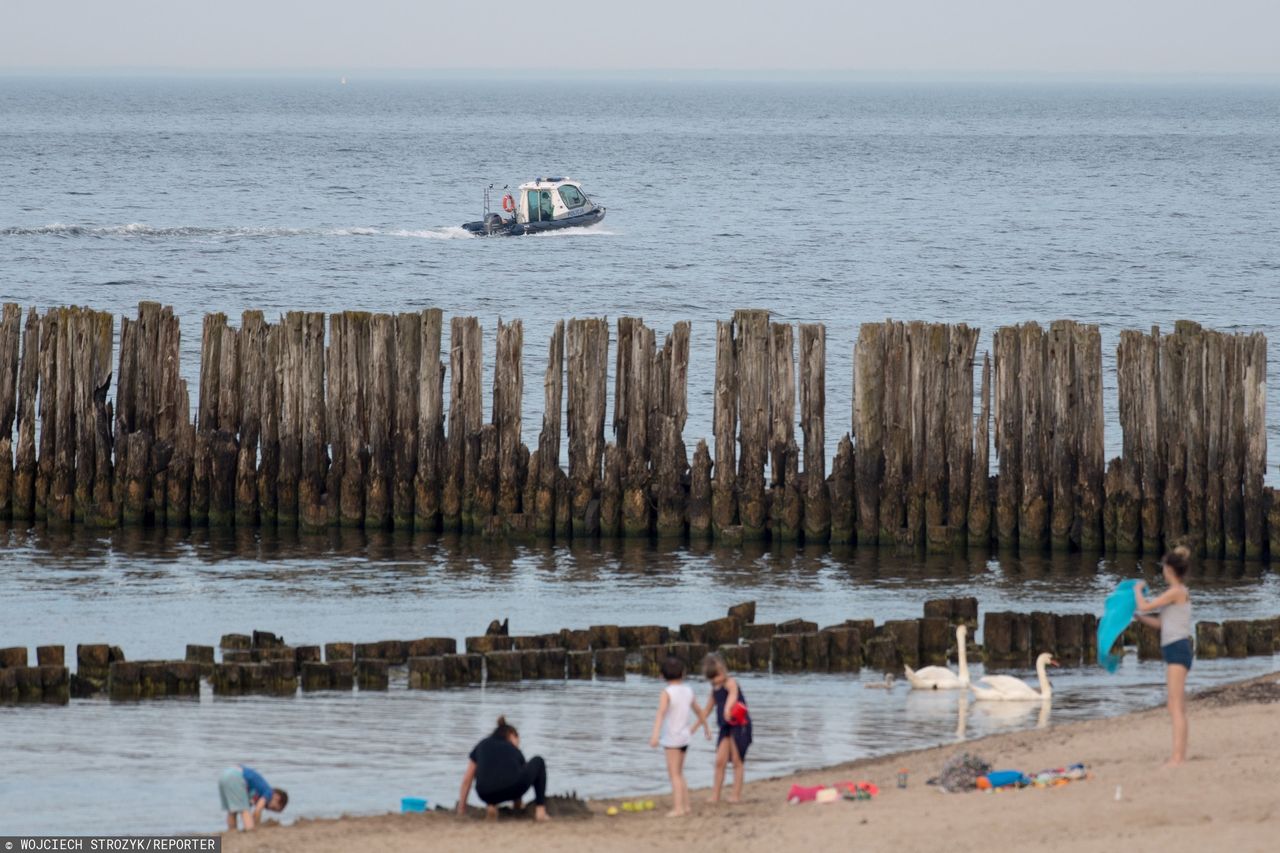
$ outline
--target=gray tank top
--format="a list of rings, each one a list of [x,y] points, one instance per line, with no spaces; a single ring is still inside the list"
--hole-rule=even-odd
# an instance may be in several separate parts
[[[1162,647],[1184,639],[1192,638],[1192,621],[1190,600],[1186,602],[1170,604],[1161,609],[1160,618],[1160,641]]]

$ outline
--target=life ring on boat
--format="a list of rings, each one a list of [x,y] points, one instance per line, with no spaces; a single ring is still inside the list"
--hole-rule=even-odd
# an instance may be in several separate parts
[[[506,193],[502,200],[502,205],[504,212],[511,213],[515,211],[516,207],[515,201],[512,195]]]

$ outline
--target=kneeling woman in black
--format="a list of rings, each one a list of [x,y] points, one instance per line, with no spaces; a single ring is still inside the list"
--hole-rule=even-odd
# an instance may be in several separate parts
[[[526,761],[519,747],[520,742],[517,730],[506,722],[505,717],[499,717],[494,732],[478,743],[469,755],[469,762],[463,778],[457,809],[459,814],[464,814],[469,794],[474,781],[477,794],[488,806],[488,817],[496,817],[496,806],[511,801],[517,809],[521,807],[524,793],[533,787],[536,821],[548,820],[545,807],[546,771],[544,760],[538,755]]]

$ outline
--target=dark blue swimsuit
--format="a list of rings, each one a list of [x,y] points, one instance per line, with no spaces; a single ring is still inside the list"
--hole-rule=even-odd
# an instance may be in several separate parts
[[[752,723],[748,713],[748,720],[744,725],[732,726],[727,723],[725,706],[729,692],[727,686],[714,689],[713,696],[716,707],[717,722],[719,727],[719,733],[717,744],[726,738],[732,736],[740,757],[745,760],[748,749],[752,741]],[[746,700],[739,685],[739,701],[746,705]]]

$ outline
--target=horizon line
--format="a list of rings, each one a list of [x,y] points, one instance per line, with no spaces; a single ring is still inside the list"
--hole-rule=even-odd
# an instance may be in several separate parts
[[[1280,71],[1116,70],[944,70],[867,69],[711,68],[578,68],[336,66],[256,67],[155,66],[0,66],[0,74],[54,75],[108,74],[150,76],[174,75],[178,76],[219,75],[305,76],[366,74],[376,76],[478,76],[482,77],[543,76],[568,77],[597,76],[754,77],[794,78],[799,77],[826,77],[892,79],[1051,79],[1254,80],[1280,81]]]

